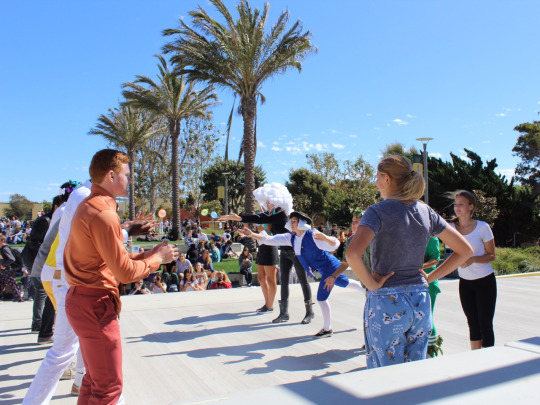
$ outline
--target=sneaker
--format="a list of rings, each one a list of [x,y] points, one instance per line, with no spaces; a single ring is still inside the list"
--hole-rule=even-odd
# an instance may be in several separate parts
[[[43,345],[50,344],[54,343],[54,337],[52,336],[50,337],[38,337],[37,344]]]
[[[333,335],[333,331],[331,330],[325,331],[327,330],[321,329],[318,333],[314,335],[314,338],[323,338],[330,337]]]
[[[79,385],[78,387],[75,383],[72,386],[71,391],[71,395],[74,396],[79,396],[80,389]]]
[[[263,305],[263,307],[259,308],[256,312],[260,313],[273,312],[273,309],[270,309],[265,306],[267,305]]]

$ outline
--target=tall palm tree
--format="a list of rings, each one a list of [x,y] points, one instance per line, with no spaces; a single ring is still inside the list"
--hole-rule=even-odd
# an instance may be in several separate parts
[[[171,162],[172,180],[173,230],[172,239],[177,240],[180,236],[180,218],[179,185],[180,178],[179,171],[179,139],[182,120],[192,117],[202,117],[206,115],[209,107],[218,101],[212,85],[208,86],[201,90],[196,90],[193,82],[188,83],[183,75],[178,75],[170,70],[166,60],[160,55],[156,55],[159,61],[158,65],[159,73],[157,82],[145,76],[136,76],[136,81],[123,84],[123,96],[127,99],[126,103],[151,112],[164,118],[168,125],[169,135],[171,139]]]
[[[175,36],[173,41],[165,45],[163,49],[165,53],[172,53],[171,61],[180,73],[188,73],[190,80],[202,81],[232,90],[240,98],[240,109],[244,123],[243,146],[246,175],[246,212],[253,212],[253,204],[255,152],[254,127],[258,97],[264,104],[264,97],[261,93],[262,84],[269,78],[282,73],[291,68],[301,71],[301,61],[317,49],[311,44],[311,31],[304,32],[300,20],[287,29],[290,14],[286,11],[281,13],[275,25],[265,32],[269,8],[269,3],[265,4],[262,12],[257,9],[253,10],[247,1],[241,0],[236,8],[239,16],[235,22],[222,0],[209,0],[225,20],[224,25],[210,17],[202,7],[189,13],[193,21],[193,29],[180,19],[178,29],[167,29],[163,31],[163,36]]]
[[[120,108],[110,109],[108,115],[101,114],[95,128],[89,131],[88,135],[96,135],[101,136],[106,139],[109,143],[122,150],[125,150],[130,159],[129,165],[132,177],[134,174],[134,170],[137,153],[156,133],[156,118],[143,111],[126,106]],[[135,207],[134,186],[133,182],[129,189],[129,216],[132,221],[135,215]]]

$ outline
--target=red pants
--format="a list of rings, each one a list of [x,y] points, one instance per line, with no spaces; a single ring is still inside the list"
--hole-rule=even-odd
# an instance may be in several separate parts
[[[122,374],[122,350],[118,318],[115,308],[113,298],[107,290],[83,287],[70,287],[66,299],[66,315],[75,332],[79,336],[80,347],[86,367],[86,374],[83,379],[77,404],[94,404],[98,405],[116,404],[122,392],[123,379]]]

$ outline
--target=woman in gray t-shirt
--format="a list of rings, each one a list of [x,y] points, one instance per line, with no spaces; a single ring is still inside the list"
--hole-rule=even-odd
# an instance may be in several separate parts
[[[383,158],[378,166],[376,185],[384,200],[368,208],[346,253],[347,262],[368,289],[364,315],[367,367],[372,368],[425,358],[431,327],[430,301],[427,283],[448,274],[472,255],[472,249],[465,239],[428,206],[418,200],[424,193],[424,181],[421,175],[412,169],[411,161],[401,156],[394,155]],[[437,236],[454,250],[454,254],[428,276],[427,282],[419,270],[422,266],[426,246],[430,236]],[[362,260],[362,255],[369,243],[371,251],[371,261],[373,272],[369,273]]]

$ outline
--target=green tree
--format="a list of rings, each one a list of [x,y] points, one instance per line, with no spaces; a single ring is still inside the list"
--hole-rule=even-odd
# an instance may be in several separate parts
[[[429,158],[429,171],[428,175],[429,183],[429,197],[430,205],[438,212],[448,218],[454,216],[452,202],[448,199],[447,192],[463,189],[471,191],[475,190],[484,192],[487,198],[495,198],[499,214],[493,223],[493,231],[497,246],[511,245],[514,233],[520,233],[530,235],[536,235],[540,226],[540,220],[534,196],[529,188],[514,185],[512,179],[509,183],[505,177],[496,173],[497,164],[495,159],[483,163],[479,155],[465,148],[468,160],[459,157],[451,153],[451,162],[445,162],[437,158]]]
[[[476,205],[474,215],[475,218],[488,223],[492,228],[494,225],[496,220],[499,215],[500,211],[497,207],[497,199],[494,197],[486,197],[485,193],[481,190],[473,190],[476,197]]]
[[[344,225],[349,223],[351,219],[351,212],[357,208],[365,209],[369,206],[377,201],[377,197],[378,191],[373,181],[374,177],[374,170],[372,166],[364,160],[362,156],[358,157],[355,161],[345,160],[340,163],[335,157],[333,153],[324,152],[319,154],[310,154],[306,155],[308,164],[314,173],[323,177],[330,187],[322,214],[330,221]]]
[[[540,121],[536,121],[532,123],[522,123],[513,129],[521,133],[513,149],[514,155],[518,156],[521,160],[515,170],[516,178],[523,184],[531,187],[535,197],[540,196]]]
[[[208,164],[208,162],[213,161],[215,147],[220,135],[209,120],[200,118],[196,119],[192,118],[187,120],[183,128],[185,133],[182,137],[182,148],[183,158],[180,165],[182,177],[184,180],[181,185],[181,189],[184,196],[191,195],[194,200],[195,215],[197,219],[200,213],[201,207],[206,198],[205,194],[201,188],[204,182],[203,175]]]
[[[261,92],[263,84],[266,80],[293,68],[301,70],[301,62],[311,53],[317,51],[311,43],[311,35],[309,31],[303,32],[303,27],[299,20],[288,29],[289,15],[287,11],[282,12],[274,26],[266,33],[265,29],[268,18],[269,3],[265,3],[263,10],[253,9],[247,1],[241,0],[236,8],[239,16],[236,22],[222,0],[209,0],[225,21],[225,25],[211,18],[202,7],[189,13],[192,18],[193,27],[189,26],[181,19],[179,29],[167,29],[162,33],[166,36],[175,36],[174,40],[164,46],[163,51],[173,53],[171,60],[180,72],[187,72],[192,80],[207,82],[231,90],[240,98],[240,109],[244,122],[243,147],[245,168],[245,208],[247,213],[252,213],[254,209],[255,169],[255,148],[254,133],[258,98],[264,103],[264,97]]]
[[[245,212],[244,200],[245,192],[245,168],[244,163],[235,161],[228,161],[218,158],[214,163],[206,168],[203,175],[203,184],[201,189],[205,194],[208,200],[218,200],[218,186],[224,186],[225,176],[223,173],[231,173],[228,175],[228,201],[230,212],[238,213]],[[261,187],[266,181],[266,176],[261,166],[255,166],[255,188]],[[224,206],[224,199],[222,199],[222,205]]]
[[[16,217],[20,219],[24,219],[25,215],[32,210],[33,203],[29,200],[23,195],[19,194],[12,194],[9,198],[9,208],[5,209],[4,215],[8,217]]]
[[[410,160],[412,160],[412,156],[416,154],[421,154],[421,152],[417,150],[413,145],[408,149],[405,148],[404,145],[398,142],[390,144],[386,145],[386,149],[382,151],[383,158],[390,155],[398,155],[406,157]]]
[[[42,203],[42,208],[43,212],[47,213],[51,211],[52,209],[52,202],[50,201],[44,200]]]
[[[156,117],[144,111],[126,106],[120,108],[110,109],[108,115],[101,114],[95,128],[90,130],[88,135],[97,135],[103,137],[110,145],[127,153],[130,159],[129,166],[133,177],[136,170],[134,170],[138,152],[145,146],[150,139],[156,135]],[[132,183],[129,188],[129,219],[133,220],[135,217],[135,197],[134,184]]]
[[[289,174],[289,180],[285,185],[293,197],[293,207],[297,210],[303,211],[310,216],[313,220],[319,215],[324,215],[324,211],[326,206],[331,189],[329,185],[321,175],[312,172],[304,167],[296,170],[292,170]]]
[[[135,81],[123,85],[123,95],[129,104],[148,111],[162,117],[167,123],[171,144],[172,200],[173,211],[172,230],[172,237],[176,240],[181,236],[180,223],[179,186],[180,182],[179,165],[179,141],[182,120],[192,117],[203,117],[207,115],[209,108],[217,102],[217,97],[212,86],[208,86],[201,90],[196,90],[193,82],[187,84],[184,76],[170,71],[166,61],[161,55],[157,55],[159,73],[157,82],[146,76],[137,76]]]
[[[155,213],[157,209],[156,204],[159,197],[165,201],[170,200],[171,192],[171,175],[170,160],[171,156],[170,147],[170,138],[165,127],[165,133],[160,132],[157,136],[151,139],[139,152],[135,167],[134,180],[135,197],[141,202],[141,206],[146,206],[147,202],[150,213]]]

